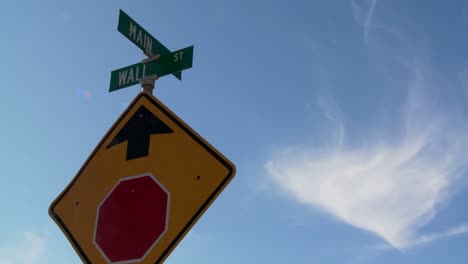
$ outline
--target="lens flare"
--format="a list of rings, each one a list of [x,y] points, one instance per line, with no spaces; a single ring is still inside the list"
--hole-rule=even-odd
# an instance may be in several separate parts
[[[87,99],[87,100],[91,98],[91,92],[89,90],[85,89],[76,89],[75,92],[75,94],[77,97]]]

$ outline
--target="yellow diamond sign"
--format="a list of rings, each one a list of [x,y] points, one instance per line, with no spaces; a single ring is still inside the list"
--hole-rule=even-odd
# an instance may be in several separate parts
[[[235,166],[151,94],[142,91],[119,118],[103,138],[67,187],[54,201],[49,208],[49,214],[59,226],[83,261],[87,263],[162,263],[235,175]]]

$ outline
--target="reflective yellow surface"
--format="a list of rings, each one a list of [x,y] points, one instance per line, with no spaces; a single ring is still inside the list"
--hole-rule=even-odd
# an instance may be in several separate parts
[[[99,263],[107,263],[93,242],[96,223],[96,215],[98,206],[119,180],[126,177],[148,173],[154,175],[157,179],[170,193],[170,199],[169,222],[167,231],[151,251],[141,263],[159,263],[164,260],[216,197],[229,182],[235,174],[235,166],[230,162],[177,117],[152,95],[142,92],[134,100],[101,141],[70,184],[51,205],[49,212],[52,217],[62,229],[84,262]],[[126,161],[127,141],[107,149],[106,147],[137,110],[143,105],[172,129],[174,133],[166,134],[152,135],[150,139],[150,147],[148,156]]]

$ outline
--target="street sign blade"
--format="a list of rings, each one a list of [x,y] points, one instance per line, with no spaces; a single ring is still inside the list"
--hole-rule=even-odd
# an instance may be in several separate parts
[[[118,31],[121,33],[133,43],[142,50],[145,54],[150,55],[161,55],[166,54],[172,52],[167,48],[149,33],[134,20],[123,11],[120,9],[118,27]],[[172,74],[181,81],[181,71]]]
[[[159,77],[179,72],[183,70],[191,68],[193,63],[193,46],[191,46],[186,48],[162,55],[156,60],[145,63],[139,63],[115,70],[111,72],[111,78],[109,92],[115,91],[124,88],[137,84],[144,77],[156,75]]]

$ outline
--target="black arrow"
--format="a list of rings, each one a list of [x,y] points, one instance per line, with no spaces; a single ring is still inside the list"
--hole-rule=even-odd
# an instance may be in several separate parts
[[[126,141],[128,141],[126,156],[126,160],[130,160],[142,157],[148,156],[150,140],[150,135],[155,134],[161,134],[174,133],[170,128],[143,106],[141,106],[129,120],[127,123],[107,147],[107,149]]]

